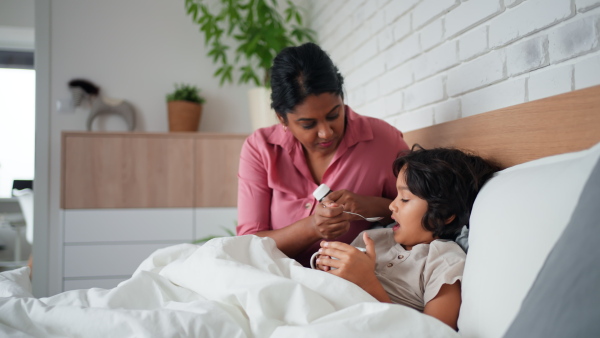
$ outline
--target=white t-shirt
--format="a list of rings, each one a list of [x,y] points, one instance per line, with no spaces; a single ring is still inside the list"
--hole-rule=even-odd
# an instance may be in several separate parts
[[[410,250],[406,250],[399,244],[394,241],[392,228],[368,230],[369,237],[375,241],[376,261],[375,273],[393,303],[402,304],[422,312],[426,304],[437,295],[443,284],[453,284],[458,280],[462,280],[462,276],[466,254],[453,240],[435,240],[429,244],[418,244]],[[361,234],[351,244],[357,247],[366,247]]]

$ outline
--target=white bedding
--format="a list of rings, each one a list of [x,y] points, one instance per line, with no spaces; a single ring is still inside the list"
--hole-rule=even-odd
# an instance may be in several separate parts
[[[239,236],[212,240],[203,246],[180,244],[156,251],[141,264],[130,279],[109,290],[96,288],[70,291],[46,298],[35,299],[31,294],[27,268],[0,273],[0,336],[85,337],[319,337],[460,337],[452,329],[434,318],[404,306],[380,303],[354,284],[327,273],[304,268],[280,252],[271,239],[252,236]]]

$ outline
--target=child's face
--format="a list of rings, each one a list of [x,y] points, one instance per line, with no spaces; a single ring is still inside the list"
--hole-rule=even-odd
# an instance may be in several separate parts
[[[422,219],[428,208],[428,203],[424,200],[414,195],[408,188],[405,178],[405,166],[399,172],[396,185],[398,192],[398,196],[392,202],[389,207],[392,212],[392,217],[398,224],[393,227],[394,235],[394,240],[398,243],[403,245],[406,250],[411,250],[414,245],[425,243],[429,243],[434,240],[432,232],[426,230],[422,225]]]

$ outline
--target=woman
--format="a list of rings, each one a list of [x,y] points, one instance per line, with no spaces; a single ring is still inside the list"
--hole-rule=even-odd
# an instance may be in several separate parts
[[[349,211],[368,217],[384,216],[389,224],[391,214],[388,205],[396,196],[395,179],[391,167],[399,152],[408,149],[400,131],[381,120],[359,115],[343,103],[343,78],[327,54],[316,44],[308,43],[301,46],[285,48],[276,57],[271,71],[272,105],[281,124],[257,130],[245,141],[240,158],[238,196],[238,235],[252,234],[271,237],[282,252],[308,267],[311,255],[318,250],[320,240],[325,239],[350,243],[359,233],[372,225],[361,218],[342,211]],[[320,205],[311,194],[321,183],[325,183],[333,190]]]

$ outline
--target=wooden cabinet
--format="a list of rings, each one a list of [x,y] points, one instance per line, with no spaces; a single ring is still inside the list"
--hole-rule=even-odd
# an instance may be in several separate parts
[[[63,233],[61,237],[63,250],[62,263],[63,290],[94,287],[111,288],[130,277],[139,264],[155,250],[180,243],[188,243],[196,239],[212,235],[227,235],[222,227],[234,230],[237,217],[237,172],[241,147],[247,135],[184,133],[156,134],[64,132],[63,136],[61,213]]]
[[[237,203],[237,173],[241,148],[247,135],[224,134],[186,133],[153,134],[149,133],[98,133],[64,132],[63,137],[63,152],[61,205],[63,209],[114,208],[170,208],[193,207],[235,207]]]

